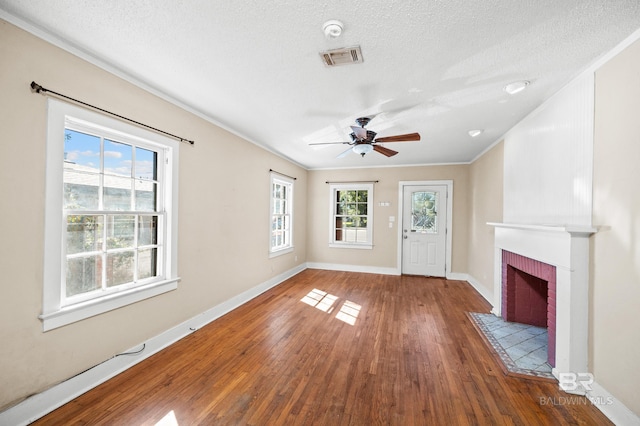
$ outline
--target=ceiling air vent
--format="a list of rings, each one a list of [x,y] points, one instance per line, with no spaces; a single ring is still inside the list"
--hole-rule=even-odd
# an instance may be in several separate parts
[[[341,65],[360,63],[364,61],[363,60],[361,50],[359,46],[351,47],[320,52],[320,56],[321,56],[325,65],[331,67]]]

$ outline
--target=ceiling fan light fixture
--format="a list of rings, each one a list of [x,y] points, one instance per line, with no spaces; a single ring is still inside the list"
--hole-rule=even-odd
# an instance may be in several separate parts
[[[527,87],[530,83],[530,81],[526,80],[521,80],[523,81],[519,81],[513,82],[504,86],[503,90],[507,93],[511,95],[514,95],[521,92],[527,88]]]
[[[363,156],[368,153],[370,153],[374,149],[372,145],[371,144],[361,143],[363,144],[358,144],[354,145],[352,149],[354,152]]]
[[[342,22],[335,20],[329,20],[323,24],[323,31],[327,39],[334,39],[339,37],[342,33],[344,26]]]
[[[480,129],[474,129],[472,130],[471,130],[467,133],[473,138],[474,138],[482,134],[484,130]]]

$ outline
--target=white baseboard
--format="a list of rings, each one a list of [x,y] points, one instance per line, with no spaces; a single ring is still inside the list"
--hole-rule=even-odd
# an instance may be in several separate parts
[[[330,263],[326,263],[308,262],[306,266],[310,269],[322,269],[326,270],[350,272],[370,273],[388,275],[401,275],[400,271],[396,268],[390,267],[380,267],[357,265],[335,264]]]
[[[493,306],[494,301],[493,299],[493,295],[488,293],[490,292],[477,280],[472,276],[467,274],[466,280],[483,298]]]
[[[591,390],[587,392],[587,398],[616,425],[621,426],[640,426],[640,417],[632,411],[600,385],[596,381],[591,384]]]
[[[131,367],[195,331],[200,328],[306,269],[307,264],[301,264],[258,285],[176,326],[127,351],[130,355],[115,356],[92,368],[52,387],[38,394],[32,396],[0,413],[0,425],[26,425],[34,421]]]

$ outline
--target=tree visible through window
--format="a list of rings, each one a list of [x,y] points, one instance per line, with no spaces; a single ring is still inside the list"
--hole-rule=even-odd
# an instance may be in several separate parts
[[[372,185],[368,184],[364,185],[332,185],[332,226],[331,224],[332,234],[331,243],[340,246],[354,245],[359,246],[371,246],[372,242],[371,233],[372,199]]]

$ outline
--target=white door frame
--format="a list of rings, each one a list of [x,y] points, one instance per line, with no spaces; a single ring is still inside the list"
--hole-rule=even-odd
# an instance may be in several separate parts
[[[442,185],[447,187],[447,200],[446,205],[447,213],[446,236],[446,257],[445,274],[446,278],[450,278],[451,272],[452,234],[453,212],[452,206],[453,196],[453,180],[432,180],[428,181],[399,181],[398,198],[397,243],[397,270],[399,275],[402,274],[402,260],[403,242],[402,223],[404,210],[403,195],[405,186],[419,186]]]

